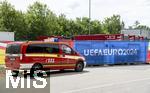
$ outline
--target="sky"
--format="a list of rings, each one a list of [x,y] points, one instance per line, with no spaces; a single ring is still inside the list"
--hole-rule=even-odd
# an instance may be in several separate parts
[[[102,21],[105,17],[109,17],[113,15],[113,14],[117,14],[121,16],[121,20],[125,21],[126,27],[131,26],[135,23],[136,19],[137,20],[141,23],[139,24],[150,26],[150,0],[91,0],[91,19],[94,20],[98,20]],[[77,17],[88,17],[89,13],[89,0],[7,0],[13,5],[14,5],[17,10],[21,10],[25,12],[26,11],[28,6],[32,4],[36,1],[38,1],[48,5],[49,9],[50,9],[55,13],[58,15],[62,13],[66,15],[66,17],[70,19],[74,19]]]

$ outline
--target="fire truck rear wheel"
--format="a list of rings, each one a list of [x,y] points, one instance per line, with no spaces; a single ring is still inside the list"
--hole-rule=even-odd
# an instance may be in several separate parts
[[[12,71],[12,76],[17,77],[19,73],[19,71],[13,70]]]
[[[84,67],[84,66],[83,62],[79,62],[76,64],[75,71],[78,72],[82,72]]]
[[[63,69],[58,70],[61,72],[62,72],[66,71]]]
[[[30,75],[33,76],[37,75],[34,73],[39,70],[40,71],[41,70],[42,72],[43,66],[41,64],[37,63],[38,64],[34,64],[31,69],[30,71]]]

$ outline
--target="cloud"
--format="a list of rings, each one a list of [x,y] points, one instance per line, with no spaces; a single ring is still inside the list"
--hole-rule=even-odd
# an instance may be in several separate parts
[[[73,3],[68,7],[71,8],[73,10],[81,6],[80,5],[78,2],[75,2]]]
[[[150,2],[150,0],[144,0],[145,3],[149,4]]]

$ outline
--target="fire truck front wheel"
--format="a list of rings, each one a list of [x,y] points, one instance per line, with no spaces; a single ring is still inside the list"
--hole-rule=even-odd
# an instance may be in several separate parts
[[[75,69],[76,72],[82,72],[84,67],[84,66],[83,62],[77,62]]]
[[[30,71],[30,75],[33,76],[35,76],[41,72],[39,72],[36,73],[36,71],[42,71],[43,67],[41,64],[37,63],[33,65]]]

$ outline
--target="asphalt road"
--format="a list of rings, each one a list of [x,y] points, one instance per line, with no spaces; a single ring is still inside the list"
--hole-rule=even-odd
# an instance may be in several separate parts
[[[95,67],[90,67],[86,68],[83,72],[79,73],[71,71],[59,72],[55,71],[51,73],[50,78],[50,93],[150,93],[150,65],[128,65],[126,66],[113,66]]]

